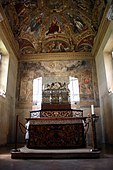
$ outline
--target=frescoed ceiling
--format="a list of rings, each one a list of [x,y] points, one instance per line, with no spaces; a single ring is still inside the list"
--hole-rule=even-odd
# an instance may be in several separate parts
[[[19,48],[20,54],[31,54],[44,53],[67,52],[90,52],[92,49],[95,37],[97,33],[98,29],[106,4],[104,0],[2,0],[1,3],[7,17],[13,33],[15,38],[19,44]]]

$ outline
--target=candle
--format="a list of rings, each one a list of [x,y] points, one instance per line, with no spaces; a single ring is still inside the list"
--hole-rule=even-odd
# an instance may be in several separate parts
[[[94,105],[91,105],[91,112],[93,116],[94,114]]]
[[[43,92],[44,90],[44,84],[43,86]]]

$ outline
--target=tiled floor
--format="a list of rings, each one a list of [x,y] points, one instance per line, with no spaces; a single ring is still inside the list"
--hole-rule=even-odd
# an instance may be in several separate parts
[[[113,170],[113,147],[108,147],[103,149],[102,151],[101,158],[97,159],[57,159],[49,160],[51,159],[45,160],[47,159],[42,160],[38,159],[34,160],[27,160],[15,159],[11,159],[11,155],[10,152],[13,147],[9,146],[5,147],[0,147],[0,170]]]

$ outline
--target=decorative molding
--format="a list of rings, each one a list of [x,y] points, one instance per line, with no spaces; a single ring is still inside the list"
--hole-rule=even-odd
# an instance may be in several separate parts
[[[76,117],[73,118],[73,117],[66,116],[68,117],[62,116],[64,117],[56,117],[58,118],[54,117],[50,117],[52,118],[48,117],[48,119],[41,118],[39,119],[32,118],[31,120],[31,118],[27,118],[29,121],[30,119],[30,124],[33,125],[38,125],[49,124],[47,125],[52,124],[71,124],[78,123],[82,123],[82,121],[83,117],[74,118]],[[61,110],[60,112],[62,112]],[[71,113],[71,110],[70,111]]]
[[[100,48],[100,46],[104,38],[106,32],[108,28],[110,23],[106,16],[107,12],[109,8],[108,4],[107,6],[106,4],[106,9],[105,9],[103,17],[101,21],[101,23],[99,27],[97,36],[95,37],[94,44],[92,51],[92,55],[95,57],[97,54]]]
[[[93,58],[91,52],[65,52],[63,53],[49,53],[33,54],[28,54],[21,56],[22,57],[18,60],[23,61],[36,61],[34,60],[38,61],[37,60],[41,61],[45,61],[49,60],[47,61],[53,60],[51,61],[56,60],[54,61],[61,60],[70,60],[81,59],[85,59],[83,58],[87,59],[91,59]]]

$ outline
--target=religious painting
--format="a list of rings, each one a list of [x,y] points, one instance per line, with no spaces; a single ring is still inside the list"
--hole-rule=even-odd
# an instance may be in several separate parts
[[[41,52],[46,52],[50,53],[55,52],[69,52],[73,51],[73,46],[72,46],[68,43],[64,41],[60,40],[53,40],[55,41],[50,41],[43,45],[43,51]]]
[[[58,25],[58,21],[56,17],[52,20],[52,21],[48,31],[47,31],[46,35],[50,34],[59,33],[60,31],[60,26]]]
[[[56,77],[60,76],[65,78],[66,76],[68,77],[70,76],[78,78],[80,94],[80,102],[82,101],[87,103],[90,101],[94,101],[98,103],[99,99],[98,98],[98,87],[96,73],[93,60],[83,59],[82,60],[78,60],[62,61],[48,61],[28,62],[21,62],[20,64],[20,80],[22,81],[18,82],[21,84],[20,88],[20,92],[21,92],[19,96],[19,100],[24,102],[30,100],[30,94],[31,96],[31,101],[32,99],[32,86],[33,80],[34,78],[43,77],[48,77],[48,80],[50,80],[50,82],[54,82],[52,77]],[[29,92],[25,90],[29,89],[29,91]],[[21,68],[25,67],[22,70]],[[63,83],[62,81],[59,83]],[[23,98],[24,95],[24,100]],[[29,79],[29,83],[28,82]],[[29,84],[29,88],[28,87]]]
[[[20,54],[29,54],[46,53],[50,53],[50,50],[43,49],[45,44],[52,42],[59,42],[61,50],[57,50],[57,52],[65,52],[70,51],[79,52],[77,51],[87,52],[91,51],[93,46],[95,36],[96,36],[101,19],[104,12],[105,6],[105,1],[99,1],[73,0],[68,1],[60,0],[50,0],[40,1],[42,0],[36,1],[12,1],[8,0],[6,1],[2,1],[1,4],[6,15],[15,39],[18,44]],[[23,39],[28,41],[24,41],[24,48],[21,48],[21,43]],[[82,42],[87,39],[87,44]],[[32,45],[28,48],[28,42]],[[66,42],[68,42],[68,48]],[[53,49],[52,52],[56,52]],[[73,51],[72,47],[73,45]]]

